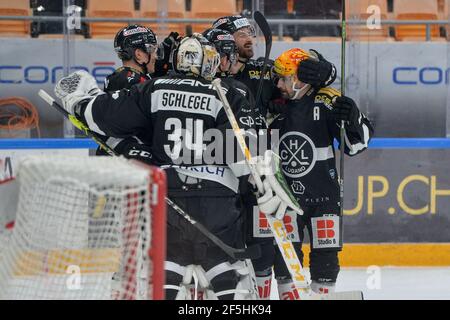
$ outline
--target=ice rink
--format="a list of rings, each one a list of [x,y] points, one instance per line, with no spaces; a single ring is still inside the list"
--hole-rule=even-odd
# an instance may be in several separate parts
[[[406,268],[400,267],[390,267],[352,268],[342,268],[337,281],[336,291],[363,290],[365,300],[450,300],[450,266],[448,267],[410,267]],[[272,286],[271,299],[278,299],[278,292],[274,281]]]

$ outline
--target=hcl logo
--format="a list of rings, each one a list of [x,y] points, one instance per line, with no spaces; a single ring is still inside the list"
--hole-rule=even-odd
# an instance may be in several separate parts
[[[445,69],[437,67],[419,67],[408,66],[404,67],[398,67],[394,69],[392,75],[394,83],[400,85],[417,85],[421,84],[426,85],[432,85],[449,84],[450,74],[450,68]]]
[[[21,65],[0,65],[0,84],[21,84],[25,83],[30,84],[41,84],[48,83],[55,84],[63,75],[63,66],[58,66],[52,67],[41,65],[19,66]],[[115,71],[115,62],[93,62],[94,67],[90,70],[85,66],[73,66],[70,68],[70,72],[78,70],[84,70],[92,74],[98,83],[103,83],[105,78],[110,74]]]

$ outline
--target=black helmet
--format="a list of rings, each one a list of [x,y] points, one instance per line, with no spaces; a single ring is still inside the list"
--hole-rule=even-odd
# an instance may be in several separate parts
[[[118,55],[121,60],[130,60],[134,58],[134,49],[140,49],[145,52],[150,54],[152,50],[157,50],[157,39],[155,33],[150,29],[146,27],[139,25],[129,25],[118,32],[115,37],[114,42],[114,48]]]
[[[233,63],[235,63],[237,59],[237,47],[234,38],[231,33],[225,30],[211,28],[203,32],[203,36],[216,47],[216,49],[221,56],[227,56],[229,60]]]
[[[248,27],[254,35],[255,31],[254,27],[250,24],[250,23],[248,19],[243,16],[239,15],[234,15],[232,16],[228,16],[222,17],[218,19],[213,23],[212,28],[214,28],[224,30],[229,32],[233,34],[240,29]]]

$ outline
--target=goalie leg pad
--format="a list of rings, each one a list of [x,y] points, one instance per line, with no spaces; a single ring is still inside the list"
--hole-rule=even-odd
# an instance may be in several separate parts
[[[166,290],[166,299],[171,300],[216,300],[218,299],[212,288],[204,270],[200,265],[194,265],[192,264],[185,267],[179,265],[173,262],[166,261],[165,265],[166,273],[166,284],[164,287]]]
[[[173,262],[167,261],[165,263],[165,271],[166,284],[164,285],[166,300],[175,300],[182,290],[185,300],[190,300],[190,292],[187,292],[185,288],[183,288],[182,283],[184,277],[186,273],[186,267],[181,266]]]
[[[236,261],[235,263],[225,262],[215,266],[206,272],[206,277],[211,283],[217,297],[222,300],[257,300],[258,298],[256,279],[252,264],[250,260],[245,260],[243,261]]]
[[[274,271],[276,279],[285,279],[289,278],[290,280],[291,276],[290,273],[286,266],[286,263],[280,251],[279,250],[278,246],[274,245],[276,252],[275,254]],[[304,255],[302,251],[302,243],[300,242],[292,242],[292,244],[301,264],[302,264],[303,267],[303,259]]]

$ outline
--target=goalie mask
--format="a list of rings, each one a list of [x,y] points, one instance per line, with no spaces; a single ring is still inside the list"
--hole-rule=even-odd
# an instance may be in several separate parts
[[[176,63],[173,64],[176,66],[177,71],[190,75],[198,76],[208,80],[212,80],[216,73],[220,63],[220,56],[214,46],[204,37],[201,34],[195,33],[190,37],[184,38],[181,42],[176,53]]]

